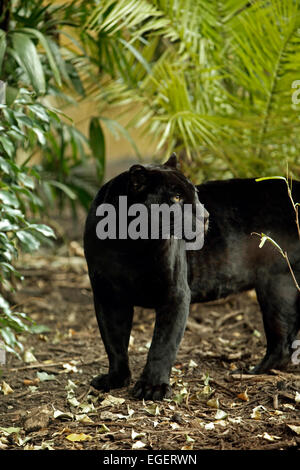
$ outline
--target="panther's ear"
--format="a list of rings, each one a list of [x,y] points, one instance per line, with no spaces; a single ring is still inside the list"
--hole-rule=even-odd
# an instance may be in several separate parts
[[[132,166],[129,170],[129,176],[131,187],[136,191],[140,191],[145,188],[146,183],[147,179],[147,170],[144,166],[137,164]]]
[[[179,162],[178,162],[177,158],[176,153],[172,153],[172,154],[169,158],[164,164],[164,166],[165,166],[175,169],[179,170],[180,168]]]

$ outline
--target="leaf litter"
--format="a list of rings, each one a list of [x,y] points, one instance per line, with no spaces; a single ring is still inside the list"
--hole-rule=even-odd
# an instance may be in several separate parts
[[[300,380],[299,367],[291,366],[287,372],[274,371],[268,376],[231,375],[231,370],[251,368],[262,356],[265,348],[261,316],[253,292],[246,293],[213,303],[192,306],[187,328],[171,377],[173,396],[161,402],[135,401],[127,388],[104,393],[92,391],[89,386],[91,378],[98,373],[106,373],[107,357],[98,332],[84,258],[64,253],[61,257],[57,254],[30,255],[22,260],[25,283],[16,300],[35,321],[45,326],[42,331],[25,338],[24,363],[8,353],[8,363],[3,369],[0,384],[0,449],[103,449],[111,450],[150,449],[286,449],[299,447],[300,437]],[[130,346],[130,357],[134,383],[144,365],[153,326],[154,312],[138,308],[135,315]],[[36,421],[36,407],[45,410],[44,421]]]

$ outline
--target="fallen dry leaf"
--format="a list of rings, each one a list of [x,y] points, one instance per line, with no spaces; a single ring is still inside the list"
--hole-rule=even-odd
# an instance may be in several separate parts
[[[24,352],[24,354],[23,359],[25,363],[30,363],[37,362],[37,359],[36,358],[30,350],[28,350]]]
[[[209,407],[218,409],[219,407],[219,399],[217,398],[213,398],[211,399],[206,402],[207,406],[209,406]]]
[[[214,417],[215,420],[222,420],[227,417],[227,413],[224,411],[220,409],[218,409]]]
[[[152,416],[156,416],[160,415],[160,410],[158,406],[154,403],[153,404],[145,408],[144,408],[147,413]]]
[[[78,370],[75,364],[71,363],[72,362],[67,362],[62,365],[66,372],[67,373],[77,373],[78,371]]]
[[[179,424],[175,422],[171,422],[170,425],[170,426],[173,430],[178,429],[180,428]]]
[[[267,440],[272,442],[276,440],[280,440],[281,438],[277,436],[271,435],[266,432],[265,431],[263,435],[258,435],[258,437],[262,437]]]
[[[9,384],[7,384],[3,379],[2,383],[1,388],[3,394],[6,395],[10,394],[14,392],[12,388],[11,388]]]
[[[300,435],[300,426],[298,425],[293,425],[287,424],[288,427],[294,432],[298,435]]]
[[[0,427],[0,433],[3,434],[5,435],[3,436],[8,436],[8,435],[16,433],[16,434],[20,432],[21,431],[21,427]]]
[[[53,413],[53,417],[56,419],[63,419],[61,420],[67,419],[72,420],[74,418],[74,414],[70,412],[66,412],[55,409]]]
[[[285,403],[281,406],[283,406],[283,408],[290,410],[295,410],[295,406],[291,404],[287,403]]]
[[[104,434],[110,432],[110,429],[104,424],[101,425],[101,426],[97,428],[97,432],[101,434]]]
[[[9,446],[0,440],[0,450],[4,450]]]
[[[266,408],[264,406],[260,405],[259,405],[252,410],[251,418],[256,420],[260,420],[262,417],[262,413],[266,411]]]
[[[36,374],[38,379],[42,382],[46,381],[50,381],[57,380],[55,375],[53,374],[49,374],[46,372],[37,372]]]
[[[186,445],[185,444],[182,448],[181,446],[181,450],[193,450],[193,443],[191,443]]]
[[[93,437],[84,433],[78,433],[80,434],[74,433],[67,435],[66,438],[67,439],[72,442],[84,441],[93,439]]]
[[[126,419],[126,421],[129,417],[129,416],[118,413],[113,413],[109,411],[104,411],[100,414],[100,418],[104,420],[108,420],[115,421],[119,419]]]
[[[213,430],[214,428],[214,423],[212,422],[205,424],[204,428],[207,430]]]
[[[143,432],[135,432],[132,428],[131,435],[132,440],[146,436],[147,435]]]
[[[238,394],[237,397],[241,400],[247,402],[249,401],[249,397],[247,393],[247,390],[246,390],[243,392]]]
[[[71,433],[71,429],[67,427],[65,427],[60,431],[56,432],[52,434],[52,437],[59,435],[70,433]]]
[[[198,367],[198,365],[195,361],[191,359],[189,362],[189,365],[188,366],[190,370],[192,370],[197,367]]]
[[[94,422],[90,417],[85,414],[77,414],[79,415],[75,415],[76,422],[77,421],[84,423],[94,423]]]
[[[37,378],[32,380],[28,379],[24,379],[23,382],[24,385],[27,386],[37,385],[40,381],[39,378]]]
[[[113,395],[107,395],[106,397],[100,404],[101,407],[110,406],[115,406],[121,404],[123,404],[125,401],[125,399],[112,396]]]
[[[147,445],[143,442],[141,441],[137,441],[132,445],[132,449],[140,449],[145,447]]]

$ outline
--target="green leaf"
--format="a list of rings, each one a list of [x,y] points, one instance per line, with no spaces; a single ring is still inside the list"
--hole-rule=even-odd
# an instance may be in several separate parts
[[[5,348],[8,352],[9,350],[6,346],[7,345],[13,348],[16,346],[20,348],[22,351],[22,346],[20,342],[18,341],[17,340],[15,335],[11,328],[9,326],[5,326],[0,328],[0,332],[6,344],[5,344]],[[18,355],[14,348],[13,350],[9,352],[13,352]],[[18,327],[17,330],[18,332],[22,332],[21,331]],[[8,323],[10,323],[9,320]]]
[[[127,139],[132,146],[138,157],[141,158],[141,155],[139,151],[137,146],[134,141],[127,129],[121,125],[118,121],[106,117],[100,116],[99,119],[104,122],[109,129],[114,135],[118,135],[118,131]]]
[[[36,127],[33,127],[32,130],[36,135],[40,144],[43,146],[46,144],[46,140],[45,133],[43,131]]]
[[[7,86],[6,91],[6,102],[7,106],[11,106],[14,102],[16,99],[18,95],[19,91],[17,88],[9,86]]]
[[[43,106],[37,103],[38,104],[29,105],[29,108],[38,118],[47,123],[49,123],[49,119],[48,110]]]
[[[90,146],[92,150],[93,155],[96,160],[97,164],[98,177],[100,181],[103,179],[105,168],[105,137],[101,126],[99,120],[99,118],[93,117],[90,122],[89,131],[89,136]]]
[[[18,208],[19,206],[19,202],[14,192],[2,190],[0,190],[0,201],[4,202],[3,203],[3,204],[7,204],[9,206],[13,206],[11,207]]]
[[[49,326],[40,324],[34,324],[36,325],[29,326],[30,332],[35,333],[33,334],[38,334],[51,332],[51,328]]]
[[[29,176],[24,173],[19,173],[18,176],[18,181],[24,185],[26,187],[32,189],[34,189],[35,185],[34,180]]]
[[[23,230],[21,230],[16,232],[17,237],[21,242],[23,246],[24,250],[28,251],[30,252],[35,251],[39,248],[40,244],[40,243],[32,234],[27,231]]]
[[[121,38],[120,37],[120,41],[122,45],[130,51],[143,66],[149,75],[150,73],[151,75],[151,69],[148,63],[142,55],[133,45],[126,41]]]
[[[15,153],[15,149],[14,145],[11,140],[3,135],[0,136],[0,141],[5,151],[9,157],[13,157],[14,153]]]
[[[0,295],[0,311],[1,309],[4,313],[8,314],[10,311],[9,303],[3,298],[4,297]]]
[[[285,181],[286,182],[287,182],[286,178],[281,176],[269,176],[271,177],[266,177],[256,178],[255,181],[258,182],[269,180],[280,179]]]
[[[11,173],[11,166],[9,162],[9,161],[0,156],[0,169],[5,173],[8,175],[12,174]]]
[[[15,272],[17,272],[14,267],[10,264],[6,262],[1,261],[0,264],[0,268],[7,272],[17,273]]]
[[[6,89],[7,83],[1,80],[0,81],[0,104],[2,105],[6,105]]]
[[[18,209],[11,208],[11,207],[6,205],[5,210],[4,208],[4,213],[9,217],[16,221],[20,220],[24,222],[24,214]]]
[[[48,226],[43,224],[30,224],[28,228],[29,228],[33,229],[41,233],[46,237],[51,237],[56,238],[56,236],[54,232],[51,227]]]
[[[58,188],[67,195],[70,199],[74,200],[78,198],[77,197],[75,193],[66,185],[60,182],[53,180],[49,180],[48,183],[49,184]]]
[[[0,30],[0,72],[2,76],[2,65],[4,56],[6,49],[7,42],[6,39],[6,33],[2,30]]]
[[[46,53],[50,67],[53,73],[55,79],[58,85],[61,86],[62,84],[59,70],[56,63],[46,36],[38,30],[37,29],[29,28],[23,28],[19,30],[22,32],[29,33],[37,38],[43,47]]]
[[[46,85],[44,73],[36,48],[32,40],[25,34],[17,33],[13,33],[13,38],[12,38],[14,50],[15,54],[20,66],[26,71],[32,85],[37,94],[44,94],[46,90]]]

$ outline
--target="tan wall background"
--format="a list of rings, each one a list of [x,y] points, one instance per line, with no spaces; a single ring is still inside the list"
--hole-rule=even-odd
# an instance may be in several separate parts
[[[106,178],[109,178],[126,169],[130,165],[139,161],[135,151],[131,144],[126,138],[121,135],[117,141],[102,122],[103,131],[105,135],[106,147]],[[89,123],[92,116],[97,116],[99,112],[96,103],[88,101],[74,106],[70,106],[64,110],[68,116],[72,118],[74,124],[84,135],[88,136]],[[130,134],[139,150],[143,160],[148,161],[155,156],[156,143],[151,136],[141,136],[142,129],[131,129]],[[107,109],[103,114],[103,116],[116,120],[125,126],[126,122],[129,118],[134,116],[135,108],[129,109],[126,120],[118,117],[121,110],[114,107],[113,109]]]
[[[138,158],[135,151],[129,141],[121,135],[117,141],[107,128],[103,124],[106,144],[106,178],[113,176],[129,166],[133,162],[137,162]],[[89,126],[90,118],[99,114],[97,103],[87,99],[86,101],[79,103],[75,106],[69,106],[63,111],[73,120],[74,124],[83,134],[87,136]],[[145,160],[150,160],[155,154],[156,143],[151,136],[141,137],[142,129],[131,129],[130,134],[138,148],[141,155]],[[125,126],[129,119],[134,116],[135,108],[130,109],[126,121],[118,116],[122,110],[114,107],[104,111],[103,116],[118,120],[121,124]],[[61,42],[67,44],[71,44],[65,36],[61,34]],[[54,3],[68,3],[72,0],[54,0]],[[74,47],[73,42],[71,47]]]

